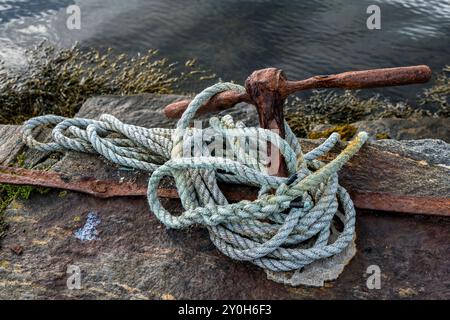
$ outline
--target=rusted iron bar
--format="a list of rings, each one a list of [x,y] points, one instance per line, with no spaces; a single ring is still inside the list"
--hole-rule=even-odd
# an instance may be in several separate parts
[[[371,88],[391,86],[395,86],[424,83],[428,82],[431,78],[432,73],[430,68],[425,65],[414,66],[376,69],[360,71],[353,71],[330,75],[319,75],[305,80],[297,81],[288,81],[284,86],[283,95],[286,96],[296,92],[309,89],[328,88],[355,89]]]
[[[413,66],[392,68],[374,69],[370,70],[346,72],[338,74],[328,75],[321,75],[298,81],[283,81],[279,83],[279,90],[282,98],[286,98],[290,94],[303,90],[325,88],[357,89],[390,86],[394,86],[423,83],[430,81],[432,72],[430,68],[424,65]],[[249,94],[240,94],[233,92],[223,92],[215,96],[211,99],[202,107],[197,111],[200,113],[219,111],[229,108],[240,102],[253,103]],[[164,110],[165,115],[169,118],[180,118],[182,114],[186,109],[191,100],[183,100],[168,105]]]
[[[271,130],[277,133],[283,138],[285,137],[283,109],[284,102],[288,95],[303,90],[317,88],[336,88],[355,89],[388,86],[394,86],[427,82],[431,77],[431,71],[429,67],[424,65],[348,72],[332,75],[322,75],[299,81],[288,81],[281,69],[269,68],[255,71],[245,80],[246,94],[241,94],[230,92],[224,92],[210,99],[200,110],[204,111],[219,111],[233,106],[239,102],[248,102],[256,106],[259,118],[260,127]],[[269,144],[268,148],[271,161],[270,174],[278,176],[287,176],[287,170],[285,162],[279,152],[275,152],[277,155],[271,157],[270,151],[273,151]],[[167,117],[179,117],[187,107],[189,100],[168,105],[164,110]]]
[[[92,195],[101,198],[106,198],[124,196],[146,196],[145,189],[133,183],[125,182],[122,183],[114,181],[99,180],[91,177],[82,176],[78,177],[70,177],[60,173],[53,172],[12,167],[0,166],[0,183],[19,185],[27,185],[76,191]]]
[[[257,110],[259,118],[259,125],[263,128],[271,130],[279,135],[283,138],[285,137],[284,119],[283,110],[285,98],[280,90],[286,82],[286,78],[281,70],[272,68],[259,70],[252,73],[248,78],[245,83],[246,90]],[[273,150],[269,142],[267,150],[268,156],[272,163],[269,167],[269,174],[285,177],[289,174],[284,159],[278,150]]]
[[[297,91],[315,88],[343,88],[350,89],[423,83],[431,78],[431,70],[426,66],[407,67],[348,72],[335,75],[319,76],[300,81],[289,81],[280,69],[272,68],[259,70],[252,73],[246,81],[246,94],[227,92],[216,95],[205,104],[202,111],[216,111],[228,108],[239,102],[247,102],[255,105],[258,112],[260,127],[274,130],[283,138],[285,134],[283,123],[283,105],[287,96]],[[371,183],[366,179],[375,173],[383,177],[387,169],[392,171],[393,181],[408,181],[408,175],[404,176],[395,167],[400,159],[391,159],[380,150],[365,148],[361,155],[368,161],[375,161],[372,167],[372,173],[366,172],[363,165],[352,164],[342,174],[344,185],[352,194],[356,208],[396,212],[430,214],[450,216],[450,200],[447,195],[427,196],[415,195],[406,190],[403,195],[395,192],[368,188]],[[46,172],[6,167],[0,167],[0,183],[23,184],[64,189],[82,192],[103,198],[123,196],[146,196],[146,186],[128,182],[105,181],[87,177],[69,177],[53,172]],[[256,191],[250,187],[221,184],[225,196],[231,201],[250,200],[256,199]],[[165,107],[166,116],[179,117],[190,101],[182,101]],[[284,160],[280,155],[275,157],[278,167],[272,163],[271,168],[277,168],[271,174],[281,176],[288,175]],[[161,197],[178,198],[177,188],[173,187],[162,187],[157,191]],[[407,167],[409,162],[405,158],[404,163]],[[437,175],[436,180],[442,181]]]
[[[380,211],[384,211],[402,213],[409,213],[433,215],[446,216],[450,216],[450,198],[442,197],[420,196],[414,196],[398,195],[385,192],[375,192],[351,191],[350,195],[357,208]]]
[[[197,111],[199,114],[204,113],[211,112],[215,112],[227,109],[241,102],[253,103],[247,93],[242,94],[232,91],[225,91],[214,96],[204,105]],[[183,113],[191,101],[192,100],[182,100],[173,103],[167,106],[164,110],[165,116],[171,119],[175,119],[180,118]]]
[[[27,169],[14,167],[0,166],[0,184],[25,185],[74,191],[91,195],[100,198],[127,197],[134,196],[145,197],[147,194],[147,186],[144,184],[132,183],[127,181],[101,180],[85,176],[69,176],[55,172]],[[237,190],[235,185],[220,184],[221,188],[227,198],[231,201],[239,201],[247,197],[246,199],[256,199],[257,189],[240,185]],[[168,187],[158,189],[158,196],[165,198],[180,198],[175,187]]]
[[[79,192],[101,198],[124,197],[134,196],[141,197],[145,197],[147,193],[147,185],[109,180],[100,180],[89,177],[69,177],[63,174],[52,172],[0,166],[0,183],[14,184],[19,185],[29,185],[67,190]],[[450,198],[440,197],[410,196],[398,195],[387,192],[373,192],[353,190],[351,196],[356,207],[360,209],[416,214],[438,215],[443,216],[450,216]],[[220,184],[219,186],[229,201],[234,202],[245,200],[256,200],[258,191],[256,188],[226,184]],[[179,198],[176,188],[167,186],[158,189],[158,195],[164,198],[175,199]]]

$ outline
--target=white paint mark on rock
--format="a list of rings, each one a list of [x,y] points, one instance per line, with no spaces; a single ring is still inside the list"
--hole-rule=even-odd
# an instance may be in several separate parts
[[[98,236],[98,232],[96,228],[99,224],[100,223],[100,219],[97,214],[98,213],[93,212],[89,212],[88,215],[87,220],[84,226],[76,231],[75,234],[75,238],[76,238],[82,241],[90,241],[99,239]]]

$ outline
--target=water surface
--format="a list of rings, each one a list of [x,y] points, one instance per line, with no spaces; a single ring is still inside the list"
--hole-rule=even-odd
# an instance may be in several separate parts
[[[361,69],[421,64],[429,64],[436,72],[450,62],[450,1],[428,0],[378,0],[324,0],[302,1],[283,0],[275,1],[256,0],[250,1],[224,0],[81,0],[77,1],[63,0],[0,0],[0,57],[11,64],[23,63],[22,51],[45,38],[62,46],[70,46],[77,40],[82,46],[111,47],[119,51],[133,54],[153,48],[160,49],[161,54],[177,61],[197,57],[202,66],[215,72],[224,80],[234,80],[241,83],[255,69],[273,66],[284,69],[290,79],[300,79],[314,75]],[[417,85],[401,88],[379,89],[376,91],[401,99],[413,99],[424,85]],[[66,26],[66,7],[75,3],[81,8],[81,30],[68,30]],[[367,6],[377,4],[381,9],[381,30],[368,30],[366,26]]]

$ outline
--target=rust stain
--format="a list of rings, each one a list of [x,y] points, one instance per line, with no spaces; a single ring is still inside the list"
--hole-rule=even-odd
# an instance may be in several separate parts
[[[22,246],[20,245],[14,245],[10,247],[10,250],[15,254],[20,256],[21,255],[22,255],[24,250]]]
[[[85,178],[68,180],[59,173],[34,170],[28,170],[20,168],[7,167],[8,171],[4,170],[0,165],[0,183],[24,184],[70,190],[84,193],[103,198],[134,196],[146,196],[147,192],[147,186],[111,180],[106,181],[93,179],[90,180]],[[350,194],[357,208],[382,211],[433,215],[450,216],[450,197],[433,197],[401,195],[385,192],[386,193],[357,190],[351,190]],[[226,197],[232,202],[244,200],[255,200],[257,197],[257,188],[227,184],[218,184]],[[170,198],[175,199],[179,198],[177,190],[173,187],[163,187],[158,189],[158,195],[163,198]],[[98,192],[97,185],[108,185],[107,189],[103,192]],[[9,218],[17,222],[24,221],[25,218],[15,217],[17,218]]]
[[[103,289],[96,287],[90,287],[86,290],[96,293],[99,293],[105,295],[107,297],[114,299],[118,299],[121,298],[117,295],[113,293],[107,291]]]
[[[32,242],[33,245],[44,246],[48,244],[49,242],[49,240],[43,240],[33,239]]]
[[[398,295],[403,298],[406,298],[418,295],[418,292],[412,288],[400,288],[398,291]]]
[[[8,216],[6,217],[5,218],[5,222],[10,223],[22,223],[27,222],[31,224],[35,223],[38,221],[34,219],[29,217],[19,216]]]
[[[176,300],[176,299],[172,294],[166,293],[167,294],[163,294],[161,297],[162,300]]]
[[[450,216],[450,197],[440,197],[410,196],[376,192],[372,192],[350,191],[350,194],[355,206],[361,209],[365,209],[403,213],[408,213],[445,216]]]

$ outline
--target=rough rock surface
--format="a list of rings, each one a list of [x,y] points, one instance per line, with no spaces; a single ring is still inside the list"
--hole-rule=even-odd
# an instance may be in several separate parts
[[[386,139],[388,140],[381,140],[376,142],[377,145],[382,146],[383,150],[394,152],[407,152],[411,159],[424,160],[429,164],[444,166],[450,167],[450,144],[440,140],[432,139],[410,140],[405,140],[401,141]]]
[[[174,95],[142,94],[137,95],[117,97],[119,96],[101,96],[92,98],[86,101],[76,116],[87,118],[97,118],[103,113],[109,113],[114,115],[120,119],[126,119],[136,125],[147,127],[164,127],[171,128],[175,127],[177,120],[166,118],[163,112],[163,108],[167,105],[174,102],[186,99],[186,96]],[[254,126],[258,124],[258,119],[256,110],[254,106],[244,103],[240,103],[234,107],[225,111],[220,112],[214,115],[221,116],[227,114],[231,114],[235,120],[242,120],[248,126]],[[208,119],[212,115],[201,115],[195,119],[203,120]]]
[[[0,127],[0,135],[2,138],[2,143],[0,146],[0,164],[5,164],[13,162],[14,160],[11,156],[19,153],[23,146],[19,138],[19,126],[8,125],[4,125]]]
[[[22,143],[20,132],[20,126],[10,125],[0,125],[0,165],[6,165],[11,164],[17,162],[17,157],[21,155],[27,147]],[[49,156],[48,154],[34,150],[27,150],[27,157],[21,160],[24,161],[23,165],[27,167],[31,167],[42,161]],[[49,131],[47,130],[41,130],[40,132],[36,132],[37,138],[44,141],[47,139]]]
[[[403,141],[389,140],[383,140],[372,142],[359,152],[359,156],[351,159],[348,170],[342,170],[340,178],[343,185],[352,185],[352,188],[376,192],[384,192],[388,191],[399,194],[422,196],[437,196],[450,195],[450,170],[446,165],[450,160],[450,156],[448,152],[450,145],[440,140],[425,139],[423,140],[407,140]],[[356,175],[357,171],[365,173],[365,178],[361,177],[356,181],[351,177]],[[372,148],[382,149],[384,152],[369,152]],[[418,148],[423,151],[418,153]]]
[[[338,279],[329,283],[323,288],[298,287],[294,288],[270,281],[262,270],[248,263],[236,262],[219,253],[211,243],[205,230],[199,227],[182,230],[169,230],[160,224],[149,210],[146,200],[142,198],[99,199],[79,193],[54,190],[46,194],[33,194],[28,201],[15,201],[6,211],[6,221],[9,225],[7,236],[1,241],[0,256],[0,298],[30,298],[145,299],[235,299],[246,298],[250,299],[359,298],[450,298],[449,240],[450,222],[449,218],[358,212],[356,232],[357,253]],[[147,98],[103,97],[89,100],[78,115],[92,117],[109,111],[125,122],[148,126],[159,125],[156,113],[143,111],[153,104],[160,108],[178,97],[161,97],[148,95],[152,102],[145,103]],[[119,169],[96,156],[68,152],[52,169],[57,171],[79,175],[95,175],[103,178],[146,179],[145,175]],[[91,212],[97,213],[100,222],[95,226],[98,239],[90,241],[80,241],[74,234],[84,226]],[[377,265],[381,270],[381,289],[368,289],[367,267]],[[74,265],[81,271],[81,289],[69,289],[67,283],[72,277],[66,272]],[[163,205],[176,212],[180,210],[179,202],[167,199]],[[13,133],[17,128],[0,129]],[[414,145],[418,153],[421,147]]]

